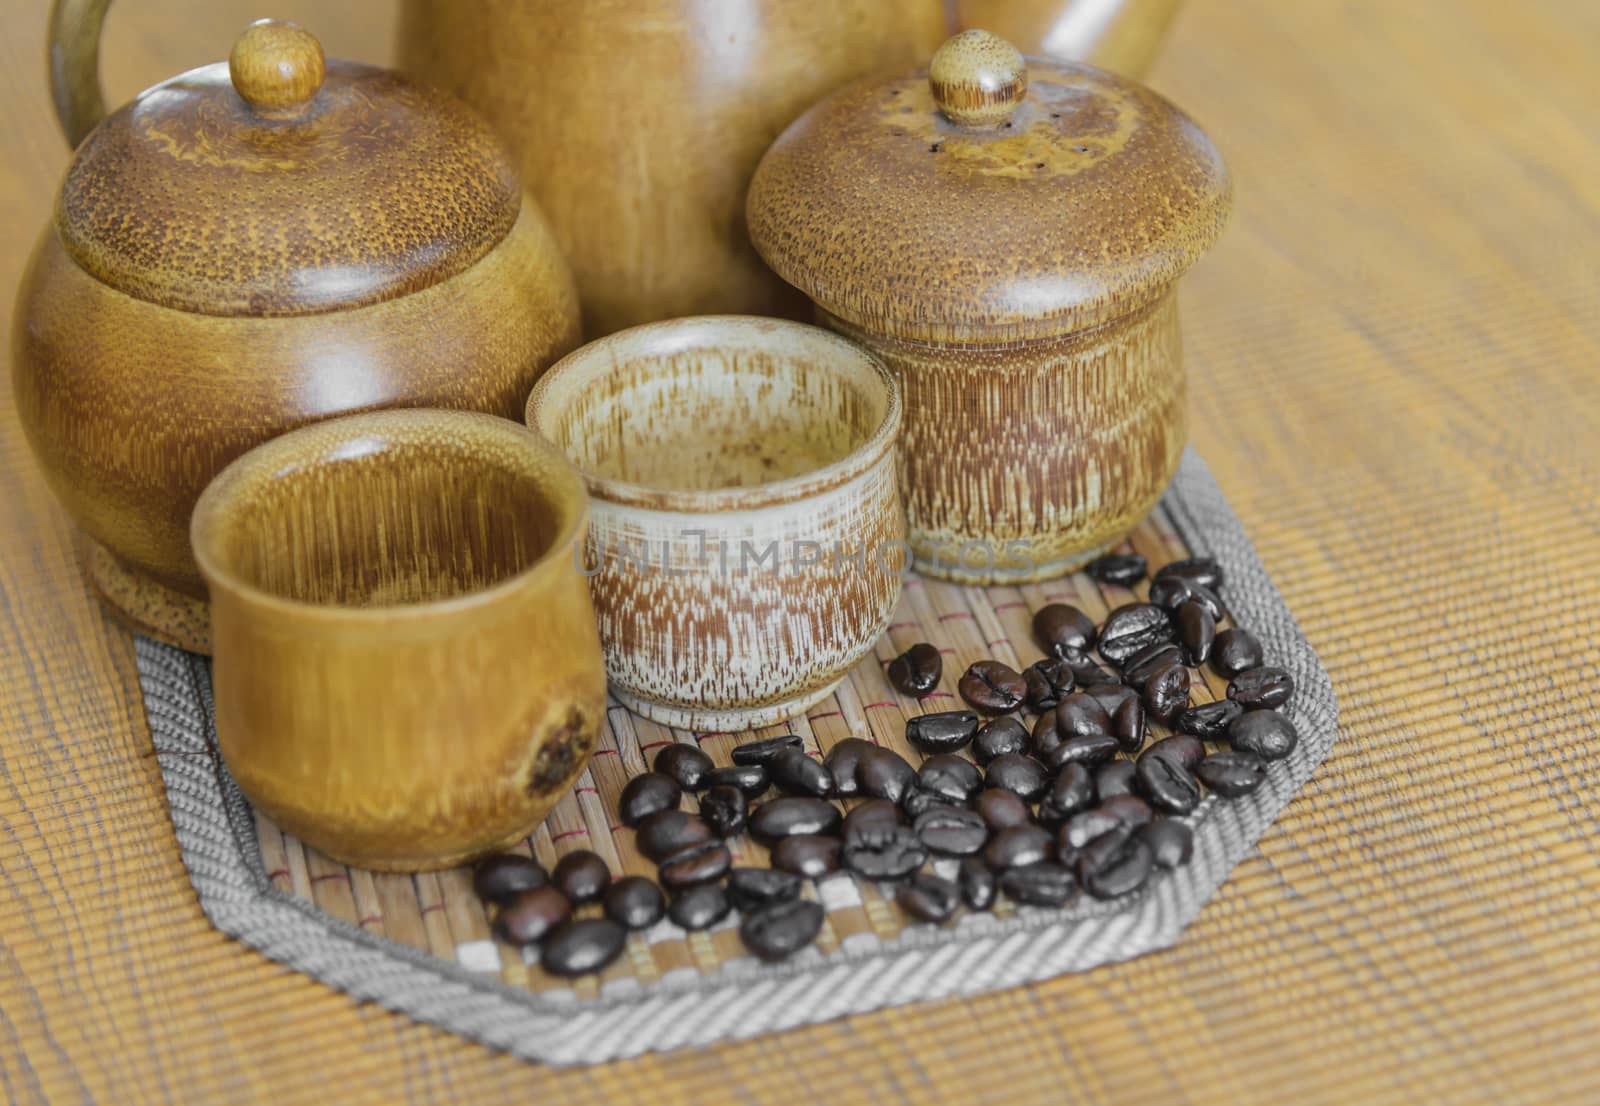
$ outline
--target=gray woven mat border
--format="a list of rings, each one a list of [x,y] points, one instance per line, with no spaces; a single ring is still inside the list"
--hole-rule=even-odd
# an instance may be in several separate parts
[[[554,1064],[583,1064],[780,1030],[893,1005],[998,990],[1133,957],[1170,946],[1329,751],[1336,737],[1337,707],[1329,678],[1282,601],[1209,471],[1191,449],[1161,506],[1191,550],[1216,557],[1227,571],[1229,606],[1260,637],[1268,657],[1292,671],[1298,691],[1289,710],[1302,738],[1294,754],[1272,766],[1265,785],[1249,797],[1222,803],[1209,796],[1192,816],[1196,850],[1188,867],[1162,874],[1129,901],[1083,902],[1064,911],[1023,908],[1011,919],[973,913],[951,927],[912,927],[893,940],[858,939],[826,956],[814,949],[779,966],[739,959],[696,979],[616,980],[595,999],[519,989],[345,923],[272,886],[261,862],[252,812],[217,755],[208,661],[144,638],[136,640],[137,661],[152,737],[166,786],[176,837],[202,908],[216,927],[273,959],[351,994],[522,1057]]]

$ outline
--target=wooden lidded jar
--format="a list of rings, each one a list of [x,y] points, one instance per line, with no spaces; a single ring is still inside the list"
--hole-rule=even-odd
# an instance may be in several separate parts
[[[470,409],[515,419],[540,372],[579,343],[578,305],[573,279],[542,214],[524,192],[510,158],[485,125],[461,103],[382,69],[326,59],[316,38],[293,24],[262,20],[237,39],[229,61],[192,70],[148,90],[100,123],[80,144],[20,288],[13,337],[15,395],[26,434],[56,495],[89,537],[88,574],[111,608],[140,630],[201,652],[210,649],[204,586],[189,546],[190,511],[212,477],[249,448],[301,424],[359,410],[396,406]]]
[[[906,411],[900,454],[912,549],[919,572],[965,583],[1014,583],[1060,576],[1122,538],[1155,503],[1176,470],[1186,436],[1185,388],[1175,294],[1175,283],[1217,237],[1229,211],[1232,188],[1222,158],[1202,130],[1171,103],[1138,83],[1086,65],[1025,58],[987,31],[967,31],[947,41],[924,72],[850,86],[822,101],[793,123],[764,155],[746,202],[752,241],[773,270],[811,296],[821,321],[867,347],[902,375]]]

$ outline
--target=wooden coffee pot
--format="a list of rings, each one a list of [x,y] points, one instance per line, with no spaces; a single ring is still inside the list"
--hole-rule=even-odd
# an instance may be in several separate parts
[[[340,61],[326,62],[318,40],[294,24],[263,21],[244,31],[227,62],[203,66],[156,86],[109,116],[83,139],[67,172],[52,222],[41,236],[21,285],[14,329],[14,391],[25,433],[55,493],[87,535],[89,575],[113,610],[143,631],[201,652],[209,649],[204,587],[189,547],[190,510],[214,474],[251,447],[301,424],[357,410],[396,406],[471,409],[514,418],[541,371],[578,343],[577,289],[550,230],[499,142],[465,105],[385,70]]]
[[[1230,210],[1231,186],[1222,158],[1202,130],[1170,102],[1133,81],[1085,65],[1024,58],[1009,43],[985,31],[967,31],[943,45],[926,71],[853,85],[821,102],[793,123],[766,153],[752,180],[747,207],[753,244],[776,272],[811,296],[821,321],[859,342],[901,374],[906,405],[900,464],[918,570],[943,578],[978,583],[1020,582],[1061,575],[1119,539],[1154,505],[1176,470],[1186,437],[1185,391],[1175,283],[1217,237]]]

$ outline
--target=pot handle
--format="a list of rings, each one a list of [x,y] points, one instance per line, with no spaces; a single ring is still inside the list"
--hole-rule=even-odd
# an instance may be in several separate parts
[[[105,103],[99,77],[99,43],[103,22],[111,0],[54,0],[50,17],[48,61],[52,97],[59,124],[69,144],[75,149],[105,116]]]

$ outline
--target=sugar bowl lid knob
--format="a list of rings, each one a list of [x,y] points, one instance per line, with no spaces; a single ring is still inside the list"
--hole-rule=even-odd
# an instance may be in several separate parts
[[[951,122],[963,127],[986,130],[1003,124],[1021,103],[1027,91],[1028,79],[1024,57],[1010,42],[988,31],[975,29],[962,32],[945,41],[933,56],[929,73],[930,88],[937,107]]]
[[[321,87],[325,76],[325,57],[321,44],[314,35],[292,22],[264,18],[252,24],[235,41],[229,56],[229,72],[234,89],[258,116],[274,119],[294,118],[304,113]]]

